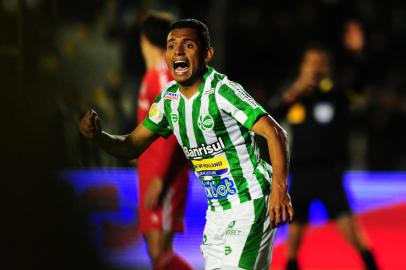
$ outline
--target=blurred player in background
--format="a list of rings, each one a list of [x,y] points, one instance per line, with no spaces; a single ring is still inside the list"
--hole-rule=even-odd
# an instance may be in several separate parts
[[[290,191],[295,208],[296,218],[294,222],[289,225],[289,232],[287,244],[288,261],[287,270],[298,270],[297,256],[305,227],[308,222],[308,218],[310,203],[315,199],[320,199],[327,209],[329,214],[329,218],[333,220],[342,234],[361,256],[367,270],[373,270],[378,269],[373,256],[361,235],[350,207],[342,183],[342,178],[348,162],[348,148],[349,116],[347,95],[342,89],[338,82],[333,79],[331,67],[331,58],[329,52],[321,46],[314,45],[306,49],[303,55],[298,76],[291,85],[284,89],[278,99],[280,104],[273,104],[274,110],[276,107],[280,115],[284,115],[291,126],[292,136],[291,182]]]
[[[184,228],[184,215],[188,185],[188,173],[189,167],[183,153],[176,140],[175,136],[171,135],[167,139],[160,137],[138,158],[139,194],[140,229],[143,234],[148,246],[148,250],[154,269],[192,269],[182,258],[173,252],[173,238],[175,232],[182,232]],[[146,67],[146,72],[143,78],[138,101],[138,124],[147,116],[150,107],[159,93],[172,78],[165,61],[166,38],[169,27],[174,20],[168,13],[148,12],[141,21],[140,34],[140,44]]]

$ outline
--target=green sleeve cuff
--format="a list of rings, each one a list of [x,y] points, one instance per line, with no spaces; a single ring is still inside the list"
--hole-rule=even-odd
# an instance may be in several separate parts
[[[251,130],[253,126],[258,119],[263,116],[267,116],[270,114],[267,112],[261,107],[262,108],[257,108],[254,110],[253,110],[252,114],[250,114],[249,118],[245,121],[244,126]]]
[[[159,135],[165,138],[168,138],[172,132],[170,129],[166,128],[163,127],[151,121],[148,117],[144,119],[142,123],[145,127],[154,133]]]

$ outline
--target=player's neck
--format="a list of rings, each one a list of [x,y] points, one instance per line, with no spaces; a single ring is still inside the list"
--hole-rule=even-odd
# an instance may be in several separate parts
[[[199,73],[195,74],[194,79],[190,79],[192,80],[188,82],[180,83],[180,91],[185,98],[190,99],[193,95],[199,91],[199,88],[204,81],[204,75],[207,71],[207,67],[205,65],[200,71]]]
[[[185,98],[190,99],[193,95],[199,91],[199,88],[202,83],[203,83],[203,80],[200,76],[200,78],[196,80],[196,81],[189,85],[184,85],[180,84],[180,91]]]

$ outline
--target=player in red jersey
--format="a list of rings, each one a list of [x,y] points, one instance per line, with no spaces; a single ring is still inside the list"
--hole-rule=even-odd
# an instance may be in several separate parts
[[[175,136],[171,135],[168,139],[159,138],[138,158],[139,194],[140,229],[147,243],[149,253],[154,269],[193,269],[181,257],[173,252],[173,238],[175,232],[182,232],[184,228],[184,215],[188,185],[188,165],[183,153],[176,140]],[[169,27],[173,20],[169,14],[150,12],[143,19],[141,25],[141,35],[140,39],[142,52],[146,65],[147,70],[143,78],[138,101],[138,120],[139,124],[147,115],[150,107],[161,90],[172,78],[165,61],[166,38]]]

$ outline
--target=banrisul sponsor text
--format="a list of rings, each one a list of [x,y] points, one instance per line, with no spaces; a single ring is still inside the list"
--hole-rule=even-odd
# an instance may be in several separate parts
[[[210,144],[203,144],[200,146],[192,148],[183,147],[183,150],[187,158],[196,158],[218,153],[224,150],[225,146],[221,137],[217,137],[217,142]]]

